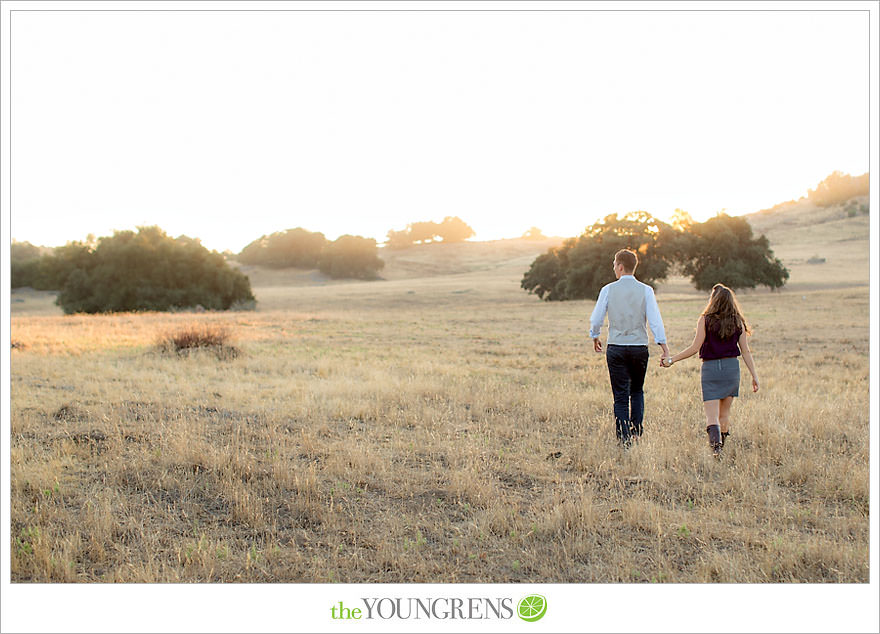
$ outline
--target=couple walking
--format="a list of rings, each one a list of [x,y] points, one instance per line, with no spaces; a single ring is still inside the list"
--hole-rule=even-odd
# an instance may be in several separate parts
[[[714,456],[718,456],[729,433],[731,405],[739,390],[740,368],[738,358],[741,354],[752,377],[752,390],[758,392],[758,378],[748,343],[749,328],[733,291],[720,283],[714,286],[708,303],[699,318],[693,343],[689,347],[674,355],[670,355],[660,312],[652,287],[635,280],[634,273],[638,263],[637,254],[630,250],[620,250],[614,255],[613,268],[617,281],[603,287],[590,318],[590,332],[595,352],[600,353],[604,350],[599,336],[607,312],[609,327],[605,354],[614,400],[614,413],[617,438],[626,446],[642,435],[644,407],[643,386],[649,358],[647,324],[651,330],[655,341],[662,349],[661,366],[666,368],[699,352],[702,361],[701,382],[708,437]]]

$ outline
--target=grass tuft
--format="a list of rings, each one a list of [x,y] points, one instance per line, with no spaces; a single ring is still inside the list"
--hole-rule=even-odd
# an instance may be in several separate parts
[[[56,421],[79,421],[88,420],[89,416],[89,412],[73,404],[65,403],[59,409],[54,412],[53,417]]]
[[[206,323],[190,324],[173,331],[168,332],[160,336],[157,346],[161,352],[169,352],[184,355],[200,350],[207,350],[215,353],[219,358],[228,359],[235,358],[240,354],[240,350],[229,344],[231,337],[231,331],[228,326],[222,324]]]

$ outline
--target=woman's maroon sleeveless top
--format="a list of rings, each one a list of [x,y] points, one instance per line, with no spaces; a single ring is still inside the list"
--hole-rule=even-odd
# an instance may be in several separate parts
[[[705,339],[700,349],[699,355],[702,360],[710,360],[740,356],[741,353],[738,346],[738,340],[743,331],[739,325],[733,335],[727,339],[723,339],[718,335],[718,321],[707,317],[704,320],[706,332]]]

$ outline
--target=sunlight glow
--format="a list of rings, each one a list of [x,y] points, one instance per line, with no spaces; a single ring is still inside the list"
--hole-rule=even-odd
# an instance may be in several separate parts
[[[413,222],[457,215],[476,230],[476,241],[518,237],[535,225],[547,235],[573,236],[606,214],[642,210],[667,221],[678,207],[702,221],[722,211],[736,216],[802,196],[835,169],[856,175],[868,170],[868,37],[862,12],[501,12],[199,12],[157,13],[33,11],[17,13],[12,23],[12,236],[46,246],[155,223],[171,234],[197,237],[211,249],[237,251],[261,235],[295,227],[322,232],[330,240],[346,233],[378,239]]]

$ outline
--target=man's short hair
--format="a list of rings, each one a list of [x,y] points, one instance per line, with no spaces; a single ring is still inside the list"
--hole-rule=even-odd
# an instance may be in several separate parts
[[[615,255],[614,260],[616,264],[621,264],[626,272],[630,274],[634,272],[638,264],[638,259],[637,255],[634,251],[627,249],[619,250]]]

